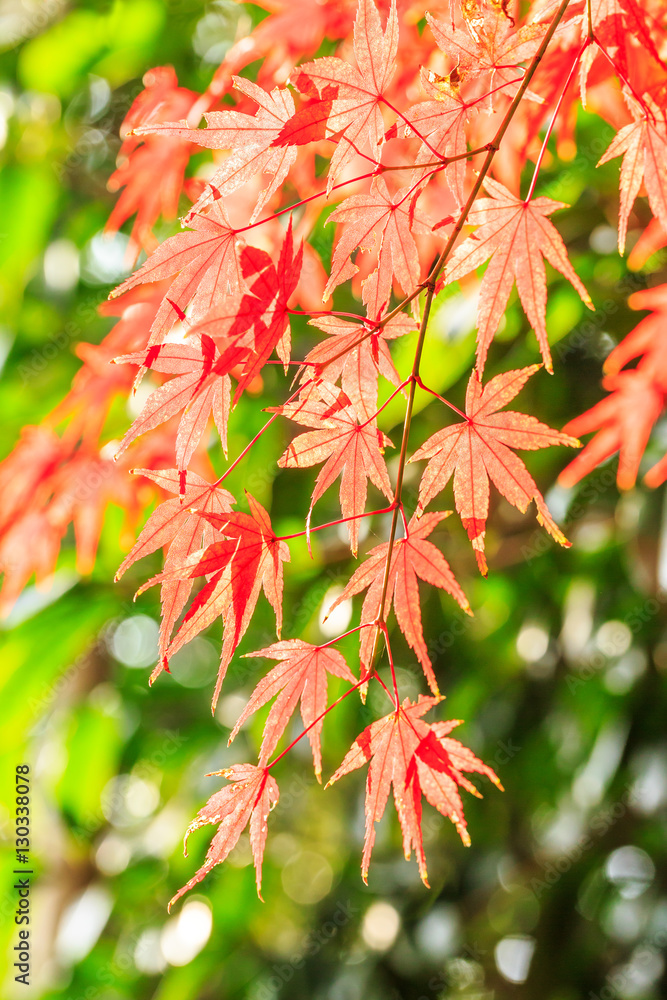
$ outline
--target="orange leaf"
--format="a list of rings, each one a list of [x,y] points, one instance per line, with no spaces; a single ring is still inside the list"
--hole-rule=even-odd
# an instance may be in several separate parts
[[[267,821],[269,813],[279,801],[279,791],[276,781],[269,773],[268,769],[247,764],[239,764],[222,771],[213,773],[229,779],[230,783],[212,796],[190,824],[185,834],[184,852],[187,857],[187,842],[191,833],[207,824],[220,824],[207,853],[205,862],[192,878],[170,899],[169,908],[184,894],[197,884],[218,864],[224,861],[236,845],[243,830],[249,824],[250,844],[255,865],[257,891],[261,900],[262,863],[267,834]]]
[[[490,495],[490,480],[512,505],[525,512],[533,499],[536,503],[538,520],[561,545],[570,544],[552,519],[543,497],[523,463],[510,449],[515,448],[535,450],[557,443],[575,447],[580,444],[576,439],[550,428],[531,416],[513,411],[496,412],[516,396],[529,377],[539,369],[538,364],[523,369],[506,372],[495,377],[484,388],[476,371],[471,375],[466,396],[466,421],[451,425],[437,432],[411,457],[412,462],[426,457],[429,461],[420,485],[418,510],[423,509],[446,485],[453,474],[455,505],[474,548],[480,570],[485,576],[488,570],[484,550],[484,542]]]
[[[349,772],[369,763],[366,791],[366,830],[362,866],[362,877],[366,883],[375,837],[375,823],[382,819],[392,786],[402,832],[405,857],[409,859],[414,848],[422,881],[428,886],[421,828],[422,807],[421,798],[423,793],[431,804],[454,823],[464,843],[470,843],[457,785],[479,794],[462,773],[467,770],[485,774],[502,789],[496,774],[456,740],[444,737],[459,721],[429,725],[420,718],[438,702],[438,698],[420,696],[415,704],[406,699],[395,711],[367,727],[360,735],[328,783],[331,784]]]
[[[564,242],[547,216],[566,205],[544,197],[534,198],[527,203],[516,197],[501,184],[487,177],[484,183],[492,197],[477,200],[468,218],[469,223],[478,227],[475,233],[456,249],[446,269],[444,283],[461,279],[491,258],[481,283],[478,317],[477,369],[483,371],[489,346],[504,313],[515,280],[523,308],[536,334],[545,365],[552,372],[552,364],[546,329],[546,304],[547,288],[544,258],[567,278],[589,308],[594,309],[590,297],[569,261]]]

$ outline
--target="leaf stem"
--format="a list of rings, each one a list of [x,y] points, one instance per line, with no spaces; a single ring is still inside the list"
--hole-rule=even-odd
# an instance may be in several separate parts
[[[437,398],[448,407],[459,415],[463,420],[468,421],[469,419],[467,415],[444,397],[426,385],[418,375],[416,378],[417,383],[423,390]]]
[[[382,620],[378,624],[379,629],[383,632],[391,674],[396,712],[400,709],[400,700],[394,662],[386,621]],[[383,614],[384,608],[381,602],[381,611]]]
[[[557,117],[566,94],[579,65],[582,55],[591,43],[591,39],[587,37],[579,48],[566,79],[552,115],[538,156],[528,192],[523,204],[527,205],[530,201],[533,195],[542,163]]]
[[[279,414],[275,412],[267,421],[260,430],[245,447],[234,461],[212,486],[215,487],[219,486],[241,461],[257,441],[271,425],[275,420]],[[310,379],[293,392],[284,405],[287,405],[299,392],[314,380]]]
[[[621,81],[629,90],[637,102],[643,109],[647,117],[650,117],[655,124],[656,119],[655,114],[643,98],[636,90],[627,78],[605,47],[603,47],[595,36],[594,41],[602,55],[606,58]]]
[[[312,722],[272,761],[266,765],[266,770],[270,770],[274,766],[315,726],[330,712],[352,693],[368,681],[373,672],[370,671],[365,675],[337,699],[333,702]]]
[[[388,398],[376,412],[363,423],[359,425],[360,429],[365,428],[368,424],[377,419],[377,418],[397,394],[402,391],[411,380],[411,376],[405,380],[392,392]]]
[[[400,118],[404,124],[408,126],[417,138],[419,138],[440,162],[443,162],[443,157],[437,151],[401,111],[393,105],[383,96],[380,99],[385,105],[388,108]]]
[[[317,648],[322,649],[327,648],[350,635],[364,628],[376,626],[374,622],[365,622],[339,635],[325,643],[319,645]]]
[[[285,536],[279,536],[277,540],[281,541],[285,541],[309,535],[314,532],[349,522],[350,521],[372,516],[378,514],[388,513],[394,510],[394,503],[386,508],[365,512],[347,517],[342,518],[295,533]]]

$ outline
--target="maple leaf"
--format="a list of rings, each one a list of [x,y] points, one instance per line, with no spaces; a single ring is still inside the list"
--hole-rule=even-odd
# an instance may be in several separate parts
[[[190,319],[195,320],[206,314],[219,298],[246,289],[239,259],[240,239],[231,227],[222,201],[216,201],[206,215],[196,215],[191,222],[191,231],[177,234],[164,241],[140,268],[110,294],[112,299],[141,283],[158,281],[175,276],[152,324],[149,346],[161,342],[178,319],[183,317],[186,307],[190,304]]]
[[[627,264],[630,271],[640,271],[653,254],[667,245],[667,231],[662,226],[659,219],[654,216],[628,254]]]
[[[291,639],[278,642],[268,647],[245,655],[252,657],[265,657],[281,661],[259,682],[230,734],[228,745],[232,742],[246,720],[277,694],[276,700],[269,713],[264,729],[260,755],[260,767],[267,762],[284,731],[299,701],[302,719],[311,747],[315,773],[320,782],[322,767],[320,741],[323,720],[315,722],[327,708],[327,672],[354,683],[355,679],[341,654],[330,647],[312,645],[299,639]]]
[[[143,585],[139,593],[158,582],[190,580],[204,575],[209,579],[196,596],[165,653],[165,664],[178,650],[221,616],[224,624],[224,632],[220,666],[212,703],[214,712],[229,663],[249,624],[262,587],[275,612],[277,633],[279,638],[282,625],[283,562],[290,559],[289,548],[273,532],[268,512],[247,492],[250,514],[233,512],[221,514],[202,510],[201,515],[225,537],[179,561]]]
[[[305,378],[314,370],[315,378],[324,378],[329,382],[336,383],[340,377],[343,391],[352,404],[360,421],[372,419],[378,411],[378,378],[379,374],[396,387],[400,386],[401,380],[393,362],[387,341],[408,334],[416,329],[416,323],[404,314],[399,314],[382,327],[367,335],[374,325],[369,322],[363,325],[345,320],[336,316],[325,316],[312,319],[309,324],[330,335],[328,340],[321,342],[307,354],[304,363],[307,367]]]
[[[360,0],[354,27],[354,51],[357,68],[337,57],[325,57],[299,66],[290,80],[298,91],[313,100],[286,123],[276,141],[276,145],[295,144],[299,145],[318,139],[336,137],[337,143],[330,165],[328,187],[329,192],[336,177],[359,150],[367,149],[376,161],[384,141],[384,124],[380,108],[394,72],[399,32],[395,0],[392,1],[384,32],[379,13],[372,0]]]
[[[663,413],[667,397],[667,327],[665,323],[667,308],[667,284],[634,293],[627,302],[635,310],[653,310],[610,353],[604,363],[605,376],[602,385],[610,394],[589,410],[570,422],[564,429],[581,435],[596,432],[580,454],[560,475],[559,483],[570,488],[602,462],[619,452],[617,480],[619,488],[626,490],[634,486],[642,458],[653,428]],[[650,486],[659,486],[667,476],[667,462],[664,458],[646,473],[645,482]],[[637,358],[639,362],[634,369],[620,369]]]
[[[115,191],[124,188],[105,226],[105,232],[116,232],[128,218],[136,213],[131,235],[136,246],[150,253],[158,244],[152,232],[152,227],[161,215],[167,219],[175,218],[186,169],[192,150],[190,143],[179,138],[149,137],[137,139],[135,130],[142,124],[188,115],[199,95],[179,86],[172,66],[151,68],[143,77],[144,89],[135,99],[121,126],[122,145],[118,157],[118,167],[108,180],[109,191]]]
[[[664,120],[652,120],[645,116],[621,128],[600,160],[598,166],[618,156],[623,156],[620,174],[620,196],[618,239],[619,253],[624,253],[630,211],[644,181],[650,207],[663,229],[667,229],[667,177],[665,173],[665,163],[667,159],[667,131]]]
[[[472,108],[460,97],[457,90],[449,84],[448,79],[421,68],[421,82],[430,99],[409,108],[404,115],[407,124],[401,129],[407,139],[414,134],[422,140],[415,162],[415,171],[412,177],[412,183],[426,176],[430,168],[422,164],[433,164],[434,151],[444,158],[461,157],[445,167],[445,177],[459,207],[464,204],[467,196],[465,184],[467,169],[466,160],[461,156],[468,150],[466,128]]]
[[[258,895],[261,900],[262,862],[266,842],[268,816],[279,800],[278,785],[267,768],[246,764],[238,764],[221,771],[213,772],[209,776],[221,776],[229,780],[230,784],[213,794],[188,827],[184,838],[184,853],[187,858],[187,843],[191,833],[208,824],[220,824],[208,850],[205,861],[193,877],[173,896],[168,905],[169,910],[179,898],[196,885],[218,864],[224,861],[236,845],[243,830],[249,823],[249,837],[256,873],[256,883]]]
[[[461,785],[474,794],[480,794],[461,772],[470,771],[486,774],[497,786],[502,788],[494,772],[457,741],[446,738],[451,729],[459,724],[458,720],[430,725],[420,718],[442,699],[420,696],[415,704],[406,698],[396,710],[367,727],[359,736],[327,785],[369,762],[366,790],[366,825],[364,849],[362,859],[362,878],[366,883],[375,837],[375,823],[381,821],[392,788],[402,833],[405,858],[409,859],[414,848],[422,881],[428,886],[421,828],[422,806],[422,792],[431,804],[454,823],[464,843],[470,843],[457,785]]]
[[[292,229],[291,217],[276,267],[266,254],[249,247],[243,257],[243,274],[248,280],[252,274],[256,276],[250,287],[250,295],[262,303],[261,319],[255,325],[254,350],[244,365],[234,397],[235,404],[243,390],[259,373],[275,348],[285,367],[290,359],[291,341],[288,303],[300,280],[303,264],[303,242],[295,252]],[[253,304],[249,302],[246,307],[245,296],[239,307],[239,315],[243,315],[245,307],[252,312]]]
[[[225,452],[227,444],[227,423],[230,405],[231,385],[229,375],[215,376],[215,365],[219,356],[213,340],[205,334],[191,343],[170,343],[153,346],[146,352],[139,352],[115,358],[115,364],[130,363],[156,371],[176,376],[156,389],[148,398],[141,412],[126,433],[117,451],[117,457],[138,437],[153,429],[183,410],[176,441],[176,455],[179,471],[185,470],[207,426],[212,412]]]
[[[235,406],[243,392],[259,375],[274,349],[285,366],[289,363],[291,348],[291,336],[288,303],[299,282],[303,264],[303,243],[295,253],[291,219],[276,266],[265,251],[254,247],[245,247],[241,255],[242,274],[249,287],[246,293],[228,297],[224,303],[213,308],[189,330],[190,336],[210,336],[217,345],[219,353],[212,370],[214,374],[223,375],[233,371],[238,383],[231,403]]]
[[[564,429],[580,435],[597,432],[578,457],[569,464],[559,477],[559,484],[569,488],[618,451],[619,461],[617,480],[620,489],[627,490],[634,486],[641,461],[652,430],[663,411],[665,395],[646,371],[637,368],[606,377],[601,384],[611,394],[585,413],[569,422]]]
[[[516,76],[518,64],[534,56],[546,31],[546,25],[538,24],[524,25],[517,29],[513,29],[513,23],[506,13],[503,6],[503,10],[494,9],[480,14],[478,9],[474,12],[479,16],[465,18],[465,29],[449,25],[426,12],[426,18],[439,48],[450,58],[456,61],[457,78],[461,81],[478,79],[483,93],[502,84],[510,85],[503,89],[508,93],[512,93],[511,85],[519,83]],[[527,95],[534,100],[542,101],[540,97],[528,90]]]
[[[28,426],[22,429],[20,439],[12,451],[0,464],[0,488],[4,502],[0,507],[0,537],[10,530],[24,515],[30,503],[44,491],[58,467],[67,457],[68,452],[64,442],[47,426]]]
[[[439,694],[437,683],[423,633],[419,597],[418,578],[451,594],[467,614],[471,614],[469,603],[440,550],[426,538],[450,512],[430,512],[420,516],[414,515],[407,526],[407,536],[396,541],[393,548],[383,615],[385,622],[393,604],[399,627],[422,664],[430,687],[434,694]],[[375,622],[380,614],[380,604],[388,546],[386,542],[372,549],[363,564],[359,566],[346,586],[329,610],[329,615],[337,605],[368,588],[361,612],[361,622]],[[376,629],[366,628],[360,631],[360,659],[363,666],[371,666]]]
[[[0,614],[7,615],[34,573],[37,584],[45,583],[54,573],[65,528],[62,524],[55,526],[45,514],[43,509],[30,509],[21,516],[14,520],[0,538],[0,572],[5,574],[0,592]]]
[[[366,305],[375,304],[380,308],[387,305],[395,278],[405,293],[409,294],[416,288],[421,276],[417,249],[412,230],[428,233],[430,229],[425,222],[415,216],[414,205],[416,196],[411,197],[412,187],[404,187],[392,198],[382,176],[376,178],[371,194],[350,196],[332,212],[327,221],[346,224],[334,250],[331,273],[323,295],[323,301],[327,300],[335,288],[358,272],[359,268],[349,259],[358,246],[363,252],[377,247],[377,268],[364,282],[362,298]]]
[[[492,197],[477,200],[468,218],[469,223],[479,228],[456,249],[446,269],[444,282],[449,283],[465,276],[491,258],[481,283],[478,313],[477,369],[482,373],[490,343],[498,327],[515,280],[523,308],[536,334],[546,369],[553,371],[546,329],[546,304],[547,290],[544,258],[567,278],[588,307],[594,309],[590,297],[569,261],[563,240],[547,216],[568,205],[541,196],[526,202],[516,197],[501,184],[487,177],[483,183]]]
[[[149,478],[162,489],[179,496],[162,502],[150,516],[131,550],[121,564],[114,578],[117,582],[136,561],[166,546],[170,546],[165,561],[166,570],[181,564],[194,552],[213,541],[216,531],[204,517],[205,513],[225,514],[230,511],[235,498],[226,490],[211,484],[191,471],[184,474],[177,469],[160,470],[134,469],[133,473]],[[162,616],[159,638],[159,659],[150,679],[151,685],[164,668],[165,657],[173,629],[192,591],[193,580],[166,580],[161,586],[161,604]]]
[[[261,172],[270,176],[272,180],[261,193],[250,218],[252,224],[264,206],[284,181],[297,155],[296,147],[275,148],[272,144],[285,124],[295,113],[294,99],[287,89],[275,88],[270,94],[249,80],[234,75],[233,80],[235,88],[259,105],[254,115],[226,109],[205,114],[207,129],[192,128],[187,121],[170,121],[155,125],[147,125],[135,129],[136,136],[157,135],[179,140],[216,150],[229,150],[233,152],[208,180],[205,190],[188,214],[188,218],[201,211],[217,198],[230,195],[254,175]]]
[[[129,521],[136,506],[136,501],[127,474],[127,468],[114,462],[110,457],[101,455],[98,444],[85,442],[74,452],[55,474],[49,485],[53,495],[45,513],[50,522],[63,530],[72,521],[76,544],[76,569],[82,574],[90,574],[93,569],[107,505],[112,502],[125,511]]]
[[[663,284],[631,294],[627,303],[633,310],[651,310],[651,314],[640,321],[609,354],[604,362],[603,369],[606,375],[617,375],[624,366],[635,359],[640,357],[639,369],[650,373],[651,378],[661,390],[667,393],[667,366],[665,362],[667,347],[667,326],[665,322],[667,311],[667,284]]]
[[[448,735],[452,729],[463,723],[461,719],[433,723],[425,738],[420,741],[407,776],[409,782],[415,769],[421,790],[431,805],[452,820],[464,844],[469,847],[470,841],[458,787],[462,787],[476,797],[482,798],[479,792],[462,772],[485,774],[502,792],[503,787],[494,771],[475,756],[470,749]]]
[[[664,64],[653,39],[647,11],[635,0],[590,0],[590,13],[595,42],[598,47],[613,56],[614,62],[621,74],[627,79],[631,75],[632,54],[638,41],[641,45],[642,59],[651,58],[664,70]],[[588,19],[585,8],[582,20],[582,38],[586,38],[588,31]]]
[[[384,448],[392,443],[377,427],[374,421],[359,422],[353,407],[344,395],[342,402],[334,395],[326,399],[317,399],[310,392],[306,397],[277,408],[277,412],[303,425],[317,429],[298,435],[290,444],[277,463],[280,468],[304,468],[324,462],[316,480],[307,521],[308,526],[314,505],[340,475],[340,500],[343,518],[356,518],[365,511],[368,479],[391,500],[392,490],[383,456]],[[349,520],[348,530],[352,552],[356,555],[358,544],[359,520]],[[325,385],[321,382],[317,389],[322,395],[326,395]]]
[[[578,447],[580,442],[566,433],[555,431],[531,416],[513,411],[497,412],[516,396],[527,380],[540,366],[535,365],[503,373],[493,378],[483,387],[477,371],[473,371],[466,392],[466,421],[447,426],[433,435],[413,455],[409,461],[430,459],[420,484],[418,513],[446,486],[453,474],[455,505],[473,546],[480,571],[486,576],[488,569],[484,552],[484,543],[489,506],[490,480],[505,498],[522,512],[526,511],[531,501],[535,500],[538,520],[558,543],[566,546],[570,544],[552,519],[543,497],[523,463],[510,449],[515,448],[534,450],[556,444]]]

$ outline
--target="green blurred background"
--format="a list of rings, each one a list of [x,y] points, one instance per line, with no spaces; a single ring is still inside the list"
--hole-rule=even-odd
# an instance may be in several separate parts
[[[94,575],[80,580],[69,541],[49,589],[29,588],[1,626],[0,727],[3,782],[23,760],[33,765],[34,864],[33,987],[14,986],[7,962],[16,938],[10,852],[3,870],[2,921],[3,995],[87,1000],[291,997],[354,1000],[520,997],[543,1000],[667,996],[662,947],[667,939],[666,557],[664,491],[617,493],[612,462],[571,493],[550,487],[568,456],[556,449],[529,456],[528,464],[574,545],[568,552],[554,547],[533,518],[496,501],[488,529],[490,579],[478,577],[467,539],[453,517],[437,537],[471,601],[476,618],[469,620],[440,591],[423,595],[425,628],[445,701],[444,717],[465,718],[460,737],[497,770],[507,791],[485,787],[483,800],[465,799],[473,847],[464,849],[454,829],[427,806],[424,827],[432,890],[420,884],[415,864],[403,861],[393,806],[380,826],[368,888],[360,880],[364,779],[360,771],[325,792],[315,783],[307,752],[293,752],[280,767],[281,801],[271,818],[264,872],[264,904],[256,898],[248,840],[168,917],[166,903],[202,861],[209,832],[192,836],[190,859],[181,857],[181,834],[219,781],[204,774],[255,756],[265,712],[227,750],[226,738],[266,661],[235,658],[214,720],[209,709],[220,631],[196,640],[149,692],[147,681],[155,656],[159,608],[154,591],[131,603],[137,584],[160,567],[157,555],[114,585],[122,511],[109,510]],[[79,364],[72,349],[80,339],[98,342],[111,326],[94,309],[124,274],[125,236],[103,241],[101,232],[114,200],[105,187],[119,147],[118,128],[149,66],[173,64],[183,85],[201,91],[230,42],[264,15],[252,5],[148,0],[76,4],[6,0],[0,3],[0,316],[2,457],[11,450],[23,424],[38,422],[64,395]],[[615,251],[618,164],[594,170],[612,130],[582,112],[578,126],[579,154],[567,164],[548,163],[539,190],[574,206],[555,218],[599,310],[586,316],[575,291],[552,275],[548,320],[557,374],[539,373],[520,397],[521,407],[557,427],[599,399],[600,362],[637,320],[624,304],[629,292],[664,280],[664,255],[656,255],[640,273],[629,273]],[[314,561],[297,542],[286,584],[284,635],[319,641],[332,635],[320,618],[352,568],[343,539],[333,529],[314,538]],[[275,462],[291,429],[276,424],[228,485],[237,495],[245,485],[270,509],[279,534],[299,530],[312,473],[279,473]],[[424,364],[434,383],[460,404],[473,357],[474,301],[450,290],[437,303]],[[374,694],[365,708],[352,698],[327,720],[324,736],[325,773],[331,773],[360,729],[389,706]],[[537,361],[535,339],[515,303],[491,359],[499,370]],[[237,454],[263,420],[257,400],[245,397],[231,422],[230,455]],[[402,693],[414,695],[424,687],[414,655],[396,638]],[[241,653],[269,643],[273,618],[263,598]],[[435,431],[443,415],[424,398],[413,429],[418,440]],[[386,411],[385,428],[397,442],[402,413],[400,402]],[[665,450],[667,427],[661,426],[645,459],[649,466]],[[262,405],[280,402],[281,386],[268,374]],[[122,408],[113,411],[111,433],[121,434],[131,418]],[[0,821],[6,845],[14,823],[4,795]],[[319,521],[337,516],[334,494],[320,504]],[[325,230],[316,246],[327,262],[332,236]],[[407,489],[414,505],[418,470],[411,466]],[[344,606],[333,627],[343,631],[353,609]],[[399,367],[407,365],[411,344],[400,344]],[[356,663],[354,636],[342,649]],[[175,232],[176,224],[159,224],[159,237]]]

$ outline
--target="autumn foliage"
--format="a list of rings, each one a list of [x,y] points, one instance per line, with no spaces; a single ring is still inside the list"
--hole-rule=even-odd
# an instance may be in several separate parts
[[[486,524],[493,492],[536,519],[559,544],[569,545],[519,453],[552,446],[580,447],[576,436],[595,435],[560,475],[569,486],[619,451],[618,486],[632,487],[652,429],[666,408],[667,287],[636,293],[629,304],[650,313],[606,358],[603,400],[561,431],[509,407],[530,377],[547,381],[553,366],[549,343],[546,261],[594,308],[558,230],[559,201],[540,195],[540,170],[551,143],[574,143],[573,122],[582,103],[618,130],[601,163],[621,156],[618,243],[623,254],[634,199],[645,198],[654,218],[633,253],[646,254],[667,243],[667,7],[659,0],[538,0],[529,4],[482,0],[436,0],[427,11],[410,0],[259,2],[270,14],[228,52],[204,95],[181,88],[170,67],[151,69],[123,124],[120,163],[109,184],[122,190],[107,228],[131,222],[134,251],[148,256],[100,308],[119,321],[101,345],[78,347],[83,364],[66,399],[40,427],[30,427],[0,469],[2,601],[8,607],[34,573],[38,581],[52,573],[66,529],[74,524],[79,569],[87,573],[93,564],[105,508],[111,502],[123,506],[131,534],[149,505],[158,502],[118,571],[163,548],[163,571],[144,585],[159,585],[163,614],[155,680],[176,652],[219,618],[225,626],[213,707],[262,592],[275,613],[277,642],[251,654],[271,662],[230,734],[230,742],[251,714],[271,703],[257,762],[219,772],[226,780],[189,827],[218,826],[205,862],[174,900],[225,859],[248,826],[259,892],[269,813],[278,800],[279,742],[297,710],[319,781],[326,717],[340,701],[375,684],[385,687],[389,712],[358,735],[328,784],[359,768],[366,768],[366,832],[361,874],[367,878],[377,823],[393,790],[406,857],[415,851],[421,877],[428,882],[421,829],[423,799],[451,820],[465,844],[469,841],[460,789],[479,795],[467,774],[480,774],[501,786],[494,772],[449,734],[459,722],[423,720],[442,701],[422,627],[419,582],[445,590],[466,613],[474,611],[432,534],[448,515],[449,492],[484,576]],[[277,459],[280,469],[313,469],[314,483],[302,535],[344,523],[356,567],[338,601],[361,594],[358,664],[347,664],[333,640],[317,647],[298,637],[281,638],[283,578],[289,567],[291,538],[275,534],[269,512],[250,494],[235,497],[225,488],[226,475],[240,463],[252,463],[257,434],[217,477],[207,455],[212,428],[227,454],[227,429],[243,393],[259,394],[267,364],[282,372],[284,401],[267,416],[264,430],[278,420],[291,429],[291,442]],[[435,295],[454,281],[468,288],[483,265],[477,313],[477,357],[464,400],[439,397],[420,364]],[[485,367],[514,285],[544,362],[486,378]],[[391,641],[394,622],[415,652],[431,693],[412,701],[399,697]],[[114,399],[132,393],[147,378],[152,388],[121,443],[105,439],[105,422]],[[416,392],[427,393],[441,414],[442,428],[423,442],[410,433]],[[334,206],[327,223],[336,229],[331,265],[326,269],[312,239],[324,208]],[[387,538],[359,556],[361,520],[384,515],[389,524]],[[405,400],[402,440],[391,440],[381,429],[382,411],[397,396]],[[407,510],[403,486],[407,462],[423,463],[416,509]],[[182,231],[158,243],[152,231],[160,218],[174,218],[187,197]],[[416,348],[407,378],[397,371],[392,344],[411,336]],[[318,500],[337,489],[341,519],[317,523]],[[292,357],[291,322],[307,316],[308,348]],[[187,177],[190,156],[212,150],[211,170]],[[331,675],[350,685],[339,700],[329,703],[326,686]],[[356,311],[336,309],[339,287],[351,288]],[[653,487],[667,479],[665,458],[645,478]],[[533,180],[521,191],[521,171],[530,162]],[[393,685],[387,687],[377,671],[388,662]]]

